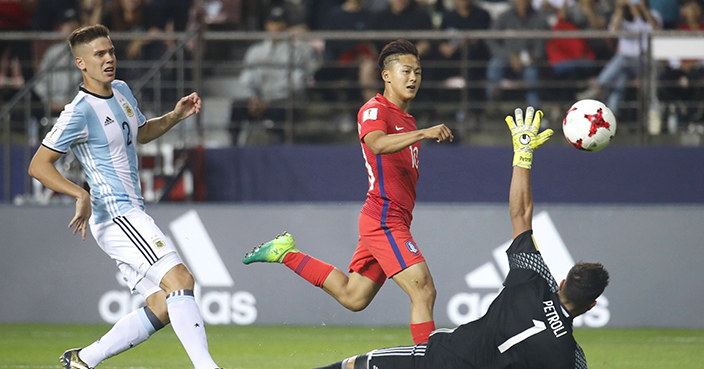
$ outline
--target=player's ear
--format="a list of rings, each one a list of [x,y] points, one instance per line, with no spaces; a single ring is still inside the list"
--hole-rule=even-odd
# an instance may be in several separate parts
[[[597,303],[596,300],[592,302],[587,310],[588,311],[592,309]]]
[[[390,71],[386,69],[383,69],[381,73],[382,78],[385,83],[390,83]]]
[[[75,57],[75,63],[78,68],[82,71],[85,70],[85,64],[82,58],[80,57]]]
[[[562,291],[564,284],[566,280],[564,279],[560,282],[559,287],[559,291]]]

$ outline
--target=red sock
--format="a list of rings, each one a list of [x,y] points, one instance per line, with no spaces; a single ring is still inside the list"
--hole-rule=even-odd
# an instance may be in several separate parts
[[[435,325],[434,321],[430,321],[422,323],[414,324],[410,324],[410,328],[414,343],[417,344],[424,343],[428,342],[429,336],[435,329]]]
[[[290,252],[284,256],[283,263],[297,274],[312,284],[321,288],[324,282],[335,267],[301,252]]]

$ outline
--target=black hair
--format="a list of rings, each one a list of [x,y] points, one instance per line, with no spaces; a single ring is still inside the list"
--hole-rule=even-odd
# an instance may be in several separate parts
[[[602,294],[609,282],[609,274],[601,263],[593,263],[579,262],[572,267],[568,273],[561,294],[569,302],[579,308],[586,308]]]
[[[419,59],[419,54],[418,50],[414,44],[406,40],[400,39],[391,42],[386,45],[382,50],[379,56],[378,61],[378,65],[381,70],[385,70],[390,63],[394,61],[397,61],[400,56],[405,55],[412,55]]]

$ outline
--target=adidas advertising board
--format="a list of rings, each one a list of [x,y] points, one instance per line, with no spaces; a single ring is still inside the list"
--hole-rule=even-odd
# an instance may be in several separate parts
[[[257,317],[256,300],[253,294],[247,291],[239,291],[233,292],[234,282],[198,214],[195,210],[191,210],[169,223],[169,228],[173,237],[171,241],[175,243],[183,260],[193,275],[196,282],[194,292],[201,311],[204,322],[208,324],[231,324],[246,325],[254,323]],[[126,291],[127,287],[118,272],[116,279],[123,288],[106,292],[100,299],[98,306],[101,318],[107,323],[114,323],[128,313],[145,304],[144,300],[141,295],[132,295]]]
[[[508,261],[505,252],[511,244],[511,240],[494,249],[492,253],[493,259],[466,274],[464,279],[471,292],[460,292],[452,296],[447,304],[446,311],[449,318],[456,326],[478,319],[485,314],[489,306],[500,292],[503,282],[509,271]],[[567,276],[568,271],[575,262],[569,252],[547,212],[543,212],[534,216],[533,223],[534,237],[544,259],[558,283]],[[609,322],[610,314],[608,308],[608,300],[606,292],[598,298],[596,306],[586,313],[574,319],[573,323],[575,327],[585,326],[590,327],[603,327]],[[550,247],[541,248],[542,244]]]
[[[286,230],[294,234],[298,249],[345,270],[357,244],[359,203],[303,203],[299,204],[170,204],[148,205],[146,209],[179,252],[197,282],[196,295],[206,324],[254,324],[407,326],[410,312],[407,295],[392,281],[388,281],[370,305],[362,312],[351,312],[281,264],[241,264],[244,253]],[[574,323],[582,327],[681,327],[704,328],[700,312],[691,306],[704,306],[704,272],[700,266],[704,253],[700,240],[704,239],[704,206],[688,205],[609,206],[595,205],[537,205],[534,221],[534,238],[558,283],[575,261],[601,261],[611,273],[611,282],[595,308]],[[84,242],[65,228],[76,208],[73,203],[43,207],[0,206],[0,232],[3,236],[0,258],[1,295],[8,297],[0,300],[0,322],[111,323],[143,303],[120,282],[115,263],[96,245],[90,234]],[[507,268],[505,250],[510,243],[511,227],[506,204],[419,204],[415,208],[412,229],[414,245],[426,258],[438,291],[435,309],[437,327],[452,327],[481,316],[501,287]]]

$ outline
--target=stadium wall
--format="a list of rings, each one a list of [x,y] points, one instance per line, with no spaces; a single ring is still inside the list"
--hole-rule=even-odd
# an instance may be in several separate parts
[[[240,260],[251,248],[285,230],[293,233],[300,249],[345,269],[356,245],[360,202],[235,205],[152,205],[147,209],[178,249],[198,282],[197,294],[207,324],[407,325],[409,313],[409,298],[392,282],[388,282],[367,310],[357,313],[348,312],[321,290],[308,284],[283,265],[257,264],[246,266]],[[596,308],[575,323],[580,327],[683,327],[704,328],[704,320],[697,306],[704,306],[704,267],[703,228],[704,205],[650,204],[593,205],[538,203],[534,221],[535,237],[553,273],[560,280],[574,261],[601,261],[611,272],[611,283]],[[90,235],[85,242],[66,229],[74,211],[74,206],[20,207],[1,205],[0,232],[4,238],[0,253],[0,322],[113,322],[142,302],[120,283],[114,263],[99,249]],[[507,265],[504,252],[510,240],[511,228],[506,204],[457,204],[424,202],[417,205],[412,231],[431,268],[437,288],[436,319],[438,326],[452,326],[480,316],[499,289]]]
[[[537,203],[666,204],[704,204],[704,147],[612,147],[597,153],[584,153],[566,146],[546,146],[535,155],[533,192]],[[205,180],[208,201],[245,203],[276,202],[363,202],[368,185],[367,176],[359,145],[321,145],[317,146],[273,146],[215,149],[205,150]],[[425,142],[420,157],[420,177],[417,190],[418,202],[438,202],[505,203],[508,191],[512,153],[509,147],[480,147],[441,145]],[[33,151],[18,146],[12,149],[10,193],[13,198],[24,191],[28,159],[25,155],[33,155]],[[0,147],[0,179],[5,174],[2,145]],[[5,181],[0,180],[0,201],[4,201]]]
[[[704,147],[612,147],[596,153],[583,153],[571,147],[547,146],[537,151],[533,171],[533,191],[537,203],[670,204],[704,203]],[[210,201],[261,202],[333,202],[344,201],[363,202],[368,185],[367,176],[359,145],[343,146],[295,146],[253,147],[206,150],[207,196]],[[424,141],[420,156],[420,176],[417,189],[418,202],[455,202],[506,203],[510,180],[512,152],[509,147],[476,147],[440,145]]]

